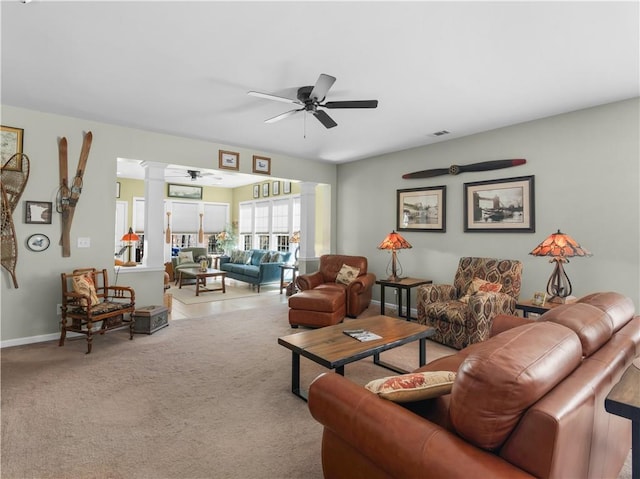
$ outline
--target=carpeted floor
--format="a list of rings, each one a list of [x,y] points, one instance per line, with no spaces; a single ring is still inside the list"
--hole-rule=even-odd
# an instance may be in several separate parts
[[[170,326],[150,335],[136,335],[132,342],[124,330],[96,337],[92,354],[85,355],[85,338],[72,339],[62,349],[52,342],[2,349],[2,440],[1,477],[7,479],[40,478],[128,478],[207,478],[318,479],[322,477],[320,458],[321,427],[312,419],[304,402],[290,393],[291,352],[277,344],[277,337],[293,333],[286,319],[287,304],[214,315],[205,318],[171,321]],[[390,373],[366,360],[346,366],[346,376],[361,384]],[[382,358],[410,370],[417,366],[417,344],[411,344],[385,353]],[[324,368],[302,359],[302,384],[306,387]],[[428,343],[428,359],[447,353],[441,346]]]

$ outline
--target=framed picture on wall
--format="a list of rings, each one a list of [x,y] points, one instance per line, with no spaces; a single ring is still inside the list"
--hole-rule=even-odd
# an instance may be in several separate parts
[[[202,199],[202,187],[198,186],[173,184],[169,183],[168,186],[168,197],[171,197],[187,199],[195,199],[199,200]]]
[[[262,196],[266,198],[267,197],[269,197],[269,183],[264,183],[262,186]]]
[[[254,185],[253,188],[253,198],[255,199],[260,197],[260,185]]]
[[[272,195],[278,195],[280,194],[280,190],[279,185],[280,187],[280,182],[278,181],[274,181],[272,184]]]
[[[52,202],[38,201],[25,201],[25,223],[30,224],[52,224]]]
[[[116,198],[120,198],[121,183],[120,182],[116,182]]]
[[[446,186],[429,187],[397,190],[397,230],[402,231],[423,231],[446,232]]]
[[[270,158],[254,155],[253,156],[253,173],[257,173],[270,175],[270,170],[271,160]]]
[[[525,176],[468,183],[464,183],[464,232],[535,232],[534,176]]]
[[[230,151],[219,150],[219,168],[222,169],[235,170],[239,170],[239,153]]]
[[[286,194],[290,194],[291,192],[291,181],[283,181],[283,193]]]
[[[23,153],[23,129],[2,125],[0,128],[0,153],[1,157],[0,162],[0,167],[5,170],[16,171],[21,171],[22,155],[13,156],[17,153]]]

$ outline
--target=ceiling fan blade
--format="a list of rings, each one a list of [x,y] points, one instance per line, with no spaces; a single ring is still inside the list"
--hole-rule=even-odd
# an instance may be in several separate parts
[[[460,173],[467,172],[487,171],[512,167],[521,165],[526,163],[526,159],[507,159],[503,160],[495,160],[476,163],[468,165],[453,165],[448,168],[443,168],[420,171],[406,174],[401,177],[404,179],[412,179],[429,178],[449,174],[456,175]]]
[[[273,123],[281,120],[293,115],[294,114],[298,112],[304,110],[302,109],[294,109],[276,116],[269,119],[265,120],[265,123]]]
[[[321,110],[318,110],[312,113],[327,129],[337,126],[337,123],[325,112]]]
[[[302,104],[297,100],[288,98],[260,92],[252,91],[248,91],[248,95],[260,98],[277,101],[288,103],[297,104]]]
[[[378,100],[367,100],[363,101],[338,101],[328,102],[320,106],[330,109],[334,109],[339,108],[343,109],[348,108],[377,108],[378,104]]]
[[[325,98],[327,93],[332,86],[336,80],[336,78],[332,76],[321,73],[314,87],[309,96],[309,98],[314,100],[321,101]]]

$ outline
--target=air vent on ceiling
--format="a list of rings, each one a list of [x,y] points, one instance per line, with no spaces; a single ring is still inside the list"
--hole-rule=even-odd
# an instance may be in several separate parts
[[[441,130],[436,132],[435,132],[430,135],[436,137],[437,137],[449,134],[451,132],[447,130]]]

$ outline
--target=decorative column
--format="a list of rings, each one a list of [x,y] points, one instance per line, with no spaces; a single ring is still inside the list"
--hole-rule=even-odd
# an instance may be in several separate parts
[[[142,165],[145,169],[145,193],[144,250],[143,265],[150,268],[164,268],[164,223],[165,219],[164,210],[164,195],[165,185],[164,172],[166,165],[163,163],[144,161]]]
[[[309,182],[302,182],[300,185],[300,224],[301,238],[299,248],[299,268],[301,273],[307,272],[307,266],[310,267],[309,271],[315,270],[312,265],[317,262],[315,249],[316,239],[316,189],[317,183]]]

